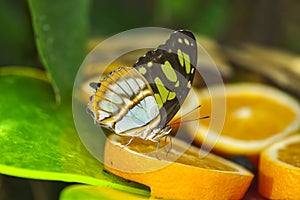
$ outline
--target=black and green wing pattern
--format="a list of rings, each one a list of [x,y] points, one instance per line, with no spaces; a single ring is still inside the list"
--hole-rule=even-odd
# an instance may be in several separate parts
[[[197,45],[195,37],[192,32],[185,30],[180,30],[172,33],[169,39],[155,50],[147,52],[145,56],[139,58],[134,66],[146,79],[149,83],[154,93],[155,98],[158,105],[160,114],[162,118],[159,127],[164,127],[174,116],[180,108],[190,90],[195,74],[197,62]]]

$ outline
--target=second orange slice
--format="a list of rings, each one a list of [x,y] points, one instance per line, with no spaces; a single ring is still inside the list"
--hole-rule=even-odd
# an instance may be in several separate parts
[[[202,107],[200,110],[201,116],[209,115],[211,119],[199,120],[199,127],[196,131],[191,126],[187,126],[189,134],[194,134],[196,142],[200,144],[204,143],[213,146],[216,151],[229,155],[243,154],[250,155],[256,155],[269,145],[293,133],[299,128],[300,122],[300,108],[298,102],[293,98],[287,94],[279,90],[272,87],[260,84],[248,83],[240,83],[238,84],[225,85],[225,93],[219,92],[222,91],[222,86],[218,86],[210,88],[210,94],[206,91],[198,91],[197,96]],[[218,105],[211,104],[213,100],[219,100],[224,98],[225,114],[225,120],[220,120],[216,122],[224,126],[220,133],[215,131],[210,121],[219,117],[214,115],[212,109],[218,109]]]
[[[298,134],[281,141],[274,144],[262,152],[260,157],[259,174],[259,192],[264,196],[271,199],[300,199],[300,134]]]

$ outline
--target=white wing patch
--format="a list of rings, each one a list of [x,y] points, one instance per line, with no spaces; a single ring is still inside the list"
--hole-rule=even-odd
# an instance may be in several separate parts
[[[146,86],[146,84],[142,79],[138,78],[136,80],[139,85],[140,88],[144,89]]]
[[[126,94],[122,88],[118,85],[114,83],[110,84],[109,87],[110,89],[118,94],[126,96]]]
[[[138,93],[140,89],[138,85],[137,84],[134,79],[130,78],[127,80],[127,81],[131,88],[135,94],[139,94]]]
[[[133,94],[131,89],[125,80],[122,80],[118,81],[119,84],[128,96],[131,97]]]
[[[129,111],[124,117],[115,124],[115,132],[118,133],[125,132],[125,131],[139,127],[145,126],[147,124],[155,118],[156,118],[159,113],[159,110],[157,105],[153,96],[147,96],[147,97],[140,101],[140,103],[136,105],[131,109]]]
[[[117,106],[113,103],[109,101],[105,100],[100,100],[102,101],[99,101],[98,105],[100,109],[101,109],[108,112],[113,113],[117,112],[119,110]]]
[[[123,102],[122,98],[118,95],[115,93],[110,91],[106,91],[105,94],[105,98],[110,100],[110,101],[115,103],[116,104],[122,104]]]
[[[110,114],[104,111],[100,110],[98,110],[99,116],[98,120],[101,121],[106,118],[112,116]]]

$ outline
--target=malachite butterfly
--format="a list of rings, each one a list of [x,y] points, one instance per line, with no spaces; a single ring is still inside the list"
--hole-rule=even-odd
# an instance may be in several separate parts
[[[156,49],[148,52],[137,60],[133,67],[125,67],[123,66],[112,72],[97,83],[89,84],[96,90],[95,94],[91,96],[87,109],[88,113],[93,117],[95,124],[108,128],[117,135],[131,137],[131,139],[138,138],[155,142],[159,142],[161,138],[169,135],[172,129],[172,125],[167,125],[178,111],[189,93],[195,75],[197,60],[197,45],[195,37],[192,32],[185,30],[182,30],[172,33],[167,41]]]

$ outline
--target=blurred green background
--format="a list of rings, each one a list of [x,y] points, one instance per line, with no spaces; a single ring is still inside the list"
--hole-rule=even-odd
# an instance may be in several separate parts
[[[108,1],[100,0],[91,2],[90,11],[90,26],[89,37],[108,37],[119,32],[138,27],[151,26],[155,26],[164,27],[172,29],[178,29],[182,28],[189,29],[196,33],[205,35],[227,44],[243,42],[252,42],[286,49],[300,54],[300,25],[299,27],[300,17],[299,13],[300,7],[300,2],[296,0],[254,0],[250,1],[228,0],[163,0],[145,1],[133,0],[129,1],[115,0]],[[0,21],[1,25],[0,38],[0,65],[20,65],[40,66],[36,50],[28,5],[25,0],[1,0],[0,13]]]
[[[147,0],[143,1],[137,0],[126,1],[122,0],[93,0],[90,6],[89,31],[88,38],[105,38],[129,29],[148,26],[163,27],[173,29],[190,29],[195,33],[209,37],[223,44],[231,45],[248,42],[265,45],[290,51],[295,53],[300,54],[300,17],[299,13],[300,7],[300,1],[294,0],[247,0],[243,1],[235,0],[155,0],[151,1]],[[0,0],[0,22],[1,26],[0,37],[0,66],[15,65],[29,66],[42,68],[35,43],[31,19],[27,1],[23,0]],[[0,199],[39,199],[44,200],[53,199],[57,199],[61,189],[68,185],[67,183],[52,182],[23,179],[0,175]]]

